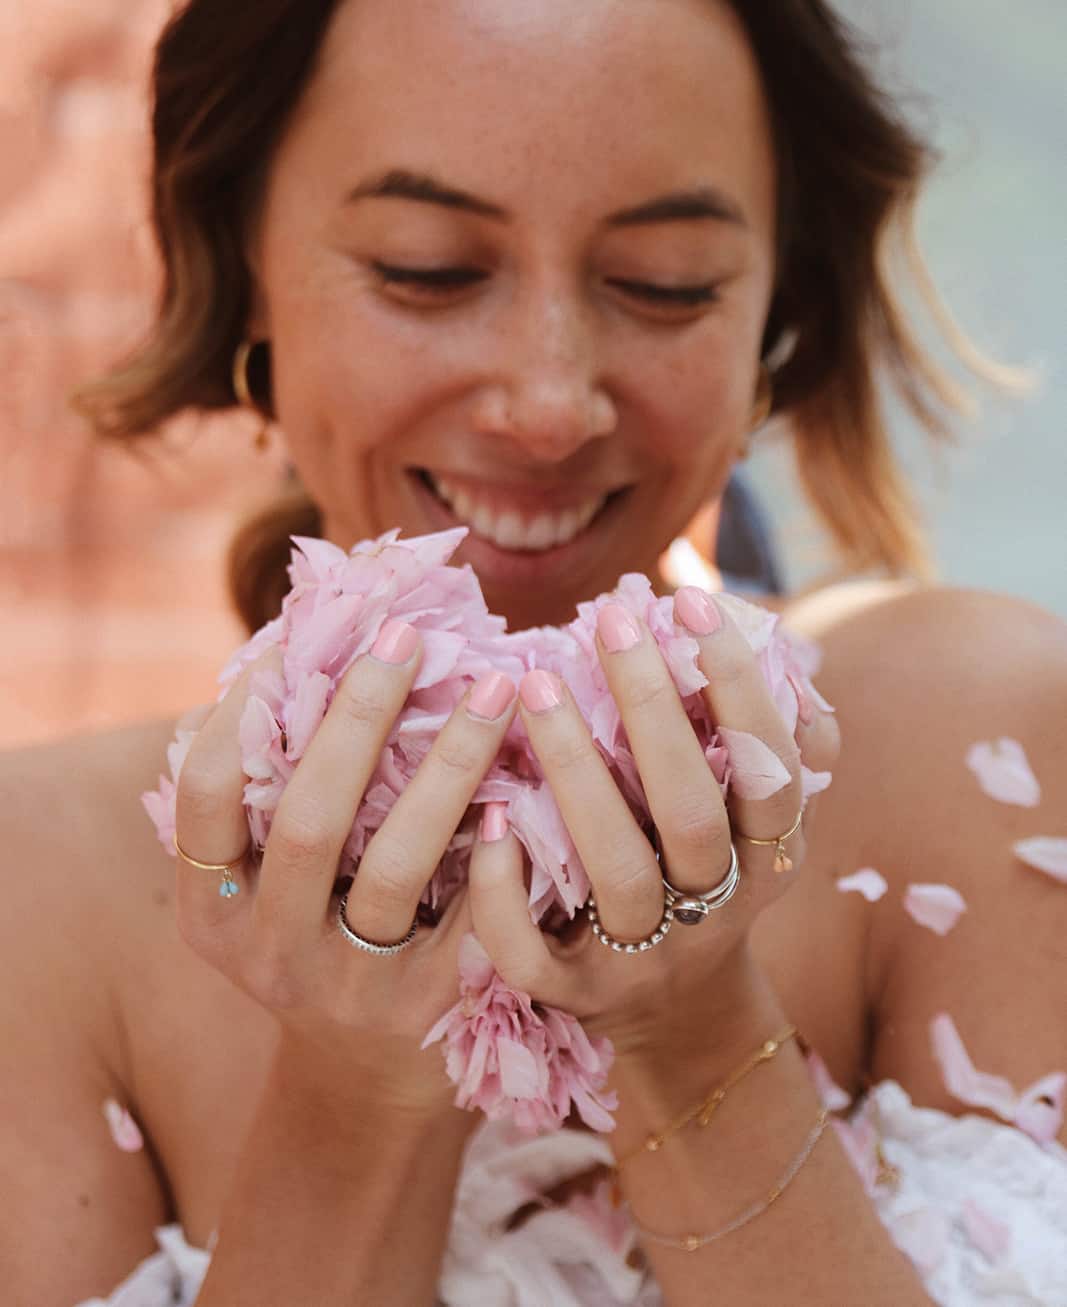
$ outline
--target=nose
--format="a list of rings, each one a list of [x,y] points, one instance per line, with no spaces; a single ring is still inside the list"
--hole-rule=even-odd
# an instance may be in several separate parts
[[[525,455],[544,462],[562,462],[589,441],[609,435],[617,426],[616,406],[598,379],[594,333],[580,306],[560,294],[546,295],[538,305],[517,306],[515,317],[496,326],[499,351],[492,375],[475,404],[474,423],[480,433],[502,437],[521,447]]]

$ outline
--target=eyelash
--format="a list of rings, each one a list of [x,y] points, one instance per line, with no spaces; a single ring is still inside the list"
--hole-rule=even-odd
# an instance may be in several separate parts
[[[486,274],[475,268],[454,267],[418,269],[391,266],[376,261],[373,266],[378,275],[388,284],[403,286],[433,295],[443,295],[466,288],[486,278]],[[609,284],[650,303],[664,307],[697,307],[715,302],[718,298],[718,287],[712,283],[686,286],[668,287],[622,279],[609,279]]]

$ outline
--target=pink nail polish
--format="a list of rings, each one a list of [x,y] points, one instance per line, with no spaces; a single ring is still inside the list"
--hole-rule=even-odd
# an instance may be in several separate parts
[[[510,678],[500,672],[491,672],[482,677],[475,686],[468,701],[468,712],[477,717],[492,721],[500,717],[511,704],[515,696],[515,687]]]
[[[491,802],[486,805],[482,819],[480,833],[482,841],[486,843],[496,842],[506,836],[510,828],[507,816],[507,804],[502,802]]]
[[[546,712],[560,706],[563,702],[562,689],[558,680],[553,674],[543,670],[533,670],[524,676],[520,685],[520,695],[523,703],[528,710],[534,713]]]
[[[371,650],[372,656],[385,663],[398,666],[407,663],[414,654],[418,644],[417,632],[410,624],[390,618],[383,626],[376,641]]]
[[[722,627],[722,616],[717,606],[707,593],[696,587],[681,587],[674,596],[674,606],[675,614],[692,633],[701,636],[711,635]]]
[[[621,605],[612,603],[604,606],[599,612],[597,618],[597,627],[600,638],[608,652],[615,653],[625,652],[635,647],[641,639],[641,630],[633,616]]]
[[[790,684],[793,689],[797,699],[799,720],[804,726],[811,725],[814,720],[814,712],[809,697],[795,678],[791,675],[787,675]]]

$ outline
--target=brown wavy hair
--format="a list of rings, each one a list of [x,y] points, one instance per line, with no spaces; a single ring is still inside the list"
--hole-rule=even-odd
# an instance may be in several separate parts
[[[894,456],[879,401],[878,382],[886,375],[930,434],[944,438],[950,412],[967,408],[962,394],[919,344],[894,288],[900,260],[961,360],[974,372],[996,380],[996,369],[979,358],[946,315],[928,278],[914,239],[914,203],[935,156],[877,85],[867,65],[867,50],[825,0],[729,0],[754,47],[772,117],[779,173],[778,278],[764,337],[765,354],[789,338],[793,351],[775,373],[774,412],[789,421],[800,482],[849,568],[926,575],[928,560],[914,504]],[[157,46],[154,68],[152,215],[165,273],[154,331],[135,354],[75,397],[76,405],[102,436],[135,439],[183,409],[214,410],[234,405],[230,367],[250,310],[252,285],[244,245],[273,151],[310,76],[338,0],[190,0],[171,18]],[[288,534],[321,532],[317,508],[296,487],[242,528],[230,554],[231,591],[243,618],[252,629],[275,615],[287,585]]]

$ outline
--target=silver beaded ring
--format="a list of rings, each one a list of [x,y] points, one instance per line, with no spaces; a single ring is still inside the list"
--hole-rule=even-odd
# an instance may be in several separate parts
[[[415,938],[417,929],[417,917],[412,923],[410,930],[402,940],[388,945],[381,945],[365,939],[351,929],[346,918],[346,913],[348,894],[346,893],[341,899],[337,915],[337,921],[340,932],[354,947],[376,956],[391,956],[399,953],[409,947]]]
[[[600,922],[594,897],[591,893],[585,905],[593,933],[600,943],[619,953],[634,954],[648,951],[660,943],[667,935],[674,921],[674,912],[670,901],[666,903],[662,919],[654,931],[644,939],[636,942],[626,942],[616,939],[606,932]]]

